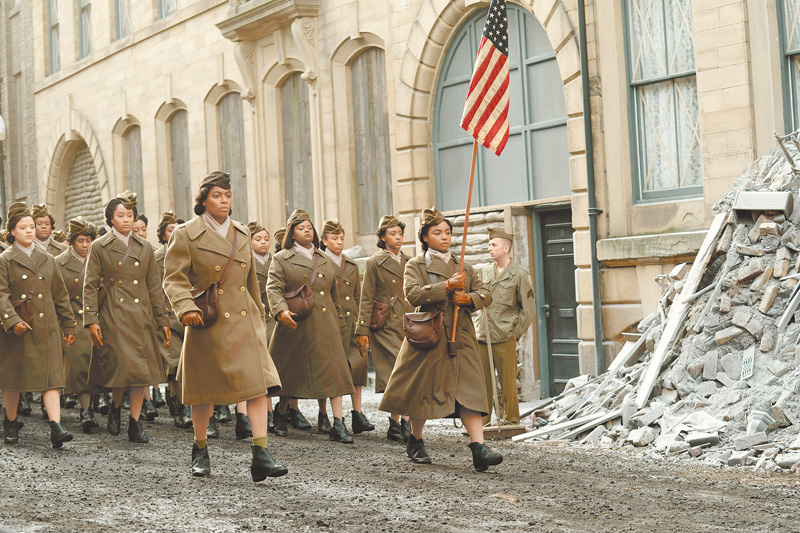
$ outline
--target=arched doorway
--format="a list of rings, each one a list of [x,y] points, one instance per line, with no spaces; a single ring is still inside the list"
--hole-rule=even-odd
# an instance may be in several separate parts
[[[567,117],[562,81],[554,50],[541,24],[529,13],[519,6],[508,4],[510,75],[510,132],[508,144],[500,158],[482,149],[478,156],[472,206],[492,206],[569,195],[569,156],[566,127]],[[434,106],[433,149],[437,205],[444,210],[464,209],[473,139],[460,126],[462,112],[487,11],[481,8],[459,28],[449,46],[438,79]]]

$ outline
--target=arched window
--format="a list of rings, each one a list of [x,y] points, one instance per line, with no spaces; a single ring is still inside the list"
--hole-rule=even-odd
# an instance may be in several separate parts
[[[516,5],[508,4],[510,76],[510,131],[508,143],[500,158],[480,147],[478,152],[473,206],[496,205],[569,195],[569,157],[566,128],[567,117],[561,77],[553,49],[543,28],[531,14]],[[436,184],[437,206],[444,210],[464,209],[465,205],[473,140],[460,126],[461,118],[487,11],[482,8],[460,28],[448,48],[438,81],[434,108],[433,149]]]
[[[188,220],[192,214],[193,202],[191,186],[188,128],[188,114],[186,110],[178,109],[169,119],[167,123],[167,129],[169,144],[169,152],[170,170],[173,188],[174,208],[177,215]]]
[[[350,66],[350,90],[352,109],[355,167],[355,178],[358,224],[358,233],[362,235],[372,234],[376,229],[381,216],[392,212],[392,186],[385,67],[385,52],[379,48],[371,47],[359,54]]]
[[[236,92],[231,92],[222,97],[217,106],[217,118],[219,138],[220,162],[220,168],[231,175],[232,189],[239,197],[239,201],[234,201],[232,215],[235,220],[247,222],[248,217],[245,148],[245,141],[243,115],[243,104],[240,94]]]
[[[139,125],[133,125],[124,132],[124,163],[125,179],[128,189],[138,194],[138,203],[140,210],[144,208],[144,189],[142,163],[141,138],[141,130]]]
[[[281,125],[283,148],[283,172],[285,191],[285,209],[287,218],[295,208],[302,208],[310,214],[314,214],[314,205],[309,99],[308,89],[299,72],[289,76],[281,86],[279,92],[281,112]]]

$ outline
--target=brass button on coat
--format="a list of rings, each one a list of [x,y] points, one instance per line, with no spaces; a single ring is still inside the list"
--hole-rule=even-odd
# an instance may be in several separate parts
[[[140,263],[138,261],[134,263],[134,266],[138,267],[139,265],[140,267]]]
[[[124,298],[120,298],[120,303],[124,303]]]
[[[137,298],[135,298],[134,300],[135,301],[133,302],[138,304],[139,303],[139,299]]]
[[[241,263],[241,267],[244,268],[248,267],[247,266],[247,264],[245,263]]]
[[[28,279],[27,278],[27,275],[25,274],[24,274],[20,277],[24,280]]]
[[[139,281],[138,283],[138,280],[134,280],[133,283],[133,285],[138,285]]]
[[[322,273],[318,273],[318,277],[321,278],[323,278],[324,277]]]
[[[322,310],[323,312],[327,312],[327,308],[323,307]]]
[[[219,272],[221,269],[222,268],[218,265],[214,267],[215,269],[215,271]]]
[[[325,292],[324,291],[320,291],[320,295],[323,296],[325,295]]]
[[[224,316],[226,319],[230,318],[230,313],[226,312],[224,315]]]
[[[39,313],[39,318],[44,318],[44,313]]]
[[[350,296],[346,296],[345,299],[346,301],[350,301]]]
[[[219,289],[218,290],[218,294],[221,295],[223,294],[223,289],[221,288]]]
[[[247,313],[244,309],[242,312],[241,310],[241,316],[246,317]]]
[[[39,294],[37,295],[38,299],[42,299],[43,297],[43,295],[41,294]]]
[[[351,314],[351,313],[349,310],[346,314],[346,316],[350,316]]]
[[[246,287],[245,286],[241,286],[240,289],[241,292],[245,292],[246,291]]]

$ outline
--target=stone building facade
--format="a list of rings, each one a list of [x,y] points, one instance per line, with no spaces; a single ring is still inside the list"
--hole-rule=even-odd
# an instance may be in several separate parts
[[[128,187],[142,194],[142,210],[153,217],[169,207],[188,218],[193,190],[207,172],[221,167],[233,174],[240,220],[259,219],[272,230],[282,226],[291,207],[304,206],[318,223],[337,216],[348,230],[348,244],[374,250],[374,222],[389,209],[407,223],[406,242],[413,253],[419,210],[436,203],[452,217],[460,245],[471,146],[457,130],[476,44],[489,2],[485,0],[219,0],[89,1],[47,0],[32,6],[38,192],[62,220],[78,210],[96,216],[110,196]],[[653,278],[694,255],[710,222],[711,208],[752,160],[773,147],[772,133],[795,129],[794,0],[586,0],[588,67],[598,222],[603,338],[607,360],[619,349],[620,334],[656,308],[659,292]],[[515,255],[533,274],[539,308],[534,327],[520,345],[521,384],[526,395],[557,392],[571,374],[595,372],[590,241],[577,0],[507,0],[512,40],[512,140],[501,158],[480,154],[472,227],[466,249],[473,262],[487,262],[485,228],[499,224],[516,233]]]

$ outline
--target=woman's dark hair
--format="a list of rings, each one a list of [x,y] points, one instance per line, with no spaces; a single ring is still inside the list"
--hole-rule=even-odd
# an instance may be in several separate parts
[[[109,227],[113,227],[112,221],[114,212],[117,206],[123,203],[117,198],[112,198],[108,203],[105,209],[105,216],[106,222]],[[133,217],[136,221],[139,213],[135,207],[133,210]]]
[[[16,216],[9,219],[7,227],[8,229],[5,237],[6,241],[9,245],[13,245],[15,241],[15,238],[12,233],[12,230],[14,230],[19,222],[23,219],[28,217],[32,218],[35,225],[35,219],[30,215],[24,215],[22,216]]]
[[[167,244],[165,237],[165,233],[167,228],[172,222],[170,223],[160,223],[157,229],[157,234],[158,240],[160,244]],[[181,224],[185,223],[185,221],[179,218],[173,223]]]
[[[79,236],[89,236],[93,241],[97,238],[98,234],[97,233],[96,228],[92,223],[90,231],[88,235],[84,233],[77,234],[69,233],[68,236],[68,243],[72,246]]]
[[[275,253],[277,253],[281,251],[282,249],[282,241],[280,240],[276,240],[275,243]]]
[[[102,227],[98,229],[98,236],[102,237],[102,236],[106,235],[108,231],[105,227]]]
[[[344,229],[340,229],[339,231],[335,232],[323,232],[322,237],[321,237],[319,246],[320,250],[325,251],[327,247],[326,246],[324,242],[324,240],[328,235],[332,235],[345,234]]]
[[[294,230],[296,227],[306,221],[304,220],[297,220],[288,226],[281,245],[281,249],[288,249],[293,247],[295,243],[295,240],[293,236]],[[313,235],[313,243],[315,247],[320,248],[320,243],[319,238],[317,232],[312,223]]]
[[[36,218],[44,218],[45,216],[50,219],[51,230],[54,231],[55,229],[55,221],[54,217],[50,214],[49,214],[34,218],[34,224],[36,220]]]
[[[395,227],[399,226],[404,233],[406,227],[406,223],[400,222],[396,225],[379,228],[375,235],[378,237],[377,247],[382,249],[386,249],[386,244],[382,239],[385,235],[387,230],[391,228],[391,227]]]
[[[203,214],[207,210],[203,204],[207,199],[209,194],[214,187],[218,187],[224,190],[231,190],[231,187],[225,187],[221,185],[213,185],[209,186],[205,186],[200,188],[195,198],[194,213],[199,216]]]
[[[420,229],[418,236],[418,239],[421,245],[424,252],[427,252],[428,248],[428,243],[422,239],[427,236],[430,228],[439,224],[430,224],[428,225],[423,225]],[[449,227],[452,234],[453,226],[449,219],[444,220]]]
[[[135,221],[140,221],[140,220],[144,222],[146,227],[149,225],[149,221],[145,214],[140,214],[136,217]]]

